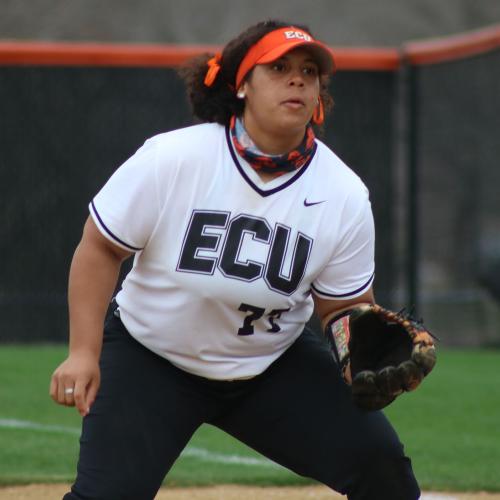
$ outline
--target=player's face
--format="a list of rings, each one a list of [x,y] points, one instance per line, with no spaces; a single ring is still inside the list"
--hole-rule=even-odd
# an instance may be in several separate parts
[[[318,66],[309,52],[300,48],[289,52],[272,63],[255,66],[250,77],[242,86],[246,96],[245,103],[244,118],[245,126],[251,137],[253,132],[259,134],[273,134],[278,139],[285,136],[296,135],[300,141],[303,137],[306,126],[309,122],[318,101],[320,87]]]

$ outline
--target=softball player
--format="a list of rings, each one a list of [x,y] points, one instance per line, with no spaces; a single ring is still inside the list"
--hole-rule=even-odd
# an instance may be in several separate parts
[[[397,435],[381,412],[362,412],[352,405],[349,391],[325,342],[304,327],[314,309],[324,319],[356,304],[373,302],[374,254],[374,226],[367,189],[360,180],[331,150],[315,137],[312,124],[320,125],[331,100],[325,85],[335,65],[329,49],[303,27],[270,20],[251,27],[226,46],[222,54],[195,59],[183,72],[194,112],[205,123],[154,136],[115,172],[89,205],[90,213],[70,269],[70,356],[54,372],[49,393],[56,402],[77,408],[84,417],[76,482],[64,499],[152,500],[173,463],[201,424],[209,423],[225,431],[276,462],[304,476],[313,478],[354,499],[417,499],[420,492]],[[103,329],[104,317],[123,261],[133,255],[134,262]]]

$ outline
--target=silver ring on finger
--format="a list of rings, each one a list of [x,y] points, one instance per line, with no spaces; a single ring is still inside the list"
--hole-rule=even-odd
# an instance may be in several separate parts
[[[67,395],[72,395],[74,392],[74,388],[72,387],[70,388],[65,388],[64,390],[64,394]]]

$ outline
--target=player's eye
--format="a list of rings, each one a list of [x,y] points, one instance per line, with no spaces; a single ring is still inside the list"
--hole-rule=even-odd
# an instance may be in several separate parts
[[[283,72],[286,70],[286,66],[284,62],[281,62],[280,61],[272,63],[271,68],[273,71],[278,72]]]
[[[317,67],[314,65],[310,65],[312,66],[307,66],[303,68],[303,73],[309,76],[317,76],[319,72]]]

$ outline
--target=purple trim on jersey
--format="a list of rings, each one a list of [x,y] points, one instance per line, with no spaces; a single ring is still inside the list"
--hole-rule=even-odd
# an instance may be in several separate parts
[[[92,210],[93,208],[94,213],[103,229],[105,230],[107,234],[113,238],[117,242],[131,250],[135,251],[139,251],[143,249],[141,248],[133,247],[120,239],[110,231],[104,223],[99,214],[95,206],[94,201],[92,201],[91,204]]]
[[[231,143],[229,127],[226,126],[225,130],[228,147],[234,162],[241,175],[250,186],[259,194],[264,197],[266,197],[282,190],[289,186],[303,175],[310,164],[317,150],[317,144],[315,141],[311,156],[307,162],[298,170],[298,172],[287,181],[281,185],[271,190],[263,190],[256,186],[250,178],[249,178],[239,162],[236,154]]]
[[[326,296],[334,298],[345,298],[356,294],[362,291],[370,285],[374,278],[374,273],[373,273],[365,284],[353,291],[343,294],[334,294],[326,293],[318,289],[312,284],[311,283],[311,287],[317,294]]]

